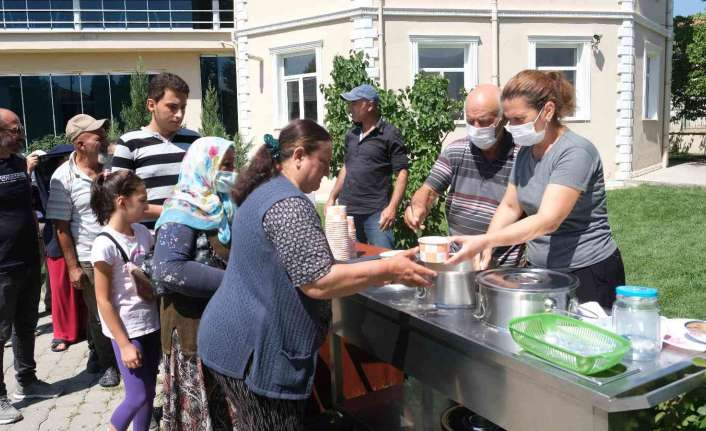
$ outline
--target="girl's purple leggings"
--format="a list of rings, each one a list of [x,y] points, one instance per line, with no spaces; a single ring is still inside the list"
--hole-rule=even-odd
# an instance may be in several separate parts
[[[119,369],[124,381],[125,391],[125,397],[123,401],[115,410],[111,418],[111,424],[119,431],[126,431],[130,423],[133,422],[133,431],[148,431],[150,423],[156,387],[156,381],[160,357],[161,344],[159,330],[130,340],[142,353],[142,367],[134,369],[128,369],[121,360],[120,350],[116,342],[112,339],[112,344]]]

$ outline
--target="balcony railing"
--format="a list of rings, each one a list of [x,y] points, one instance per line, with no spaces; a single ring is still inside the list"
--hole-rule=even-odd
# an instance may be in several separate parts
[[[210,29],[215,30],[234,27],[234,9],[85,9],[81,8],[71,9],[0,9],[0,30],[31,29],[66,29],[85,30],[105,29],[109,30],[132,29]]]

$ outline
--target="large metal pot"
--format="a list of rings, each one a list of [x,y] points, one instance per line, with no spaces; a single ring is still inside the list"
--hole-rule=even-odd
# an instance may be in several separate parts
[[[418,297],[427,303],[432,304],[439,308],[474,308],[476,305],[476,288],[475,277],[476,273],[473,269],[470,261],[465,261],[457,265],[447,265],[439,263],[431,263],[423,262],[422,264],[435,271],[437,275],[432,281],[433,287],[429,289],[422,289],[418,290]]]
[[[475,316],[490,326],[507,329],[509,321],[514,318],[540,312],[551,311],[555,309],[574,312],[578,304],[576,300],[576,290],[579,284],[578,278],[572,274],[568,274],[541,268],[498,268],[477,273],[476,282],[478,293],[478,304]]]

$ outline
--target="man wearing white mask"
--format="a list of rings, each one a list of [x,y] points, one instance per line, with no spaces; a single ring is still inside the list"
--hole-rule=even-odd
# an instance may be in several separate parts
[[[451,235],[476,235],[485,233],[492,218],[505,192],[514,163],[517,151],[511,135],[505,131],[500,104],[500,89],[493,84],[480,84],[468,94],[465,105],[467,136],[449,144],[443,149],[424,184],[414,195],[404,214],[405,223],[413,230],[421,230],[425,218],[439,196],[448,191],[446,203],[446,215]],[[494,263],[501,266],[516,266],[520,264],[523,249],[522,245],[494,249],[493,255]]]

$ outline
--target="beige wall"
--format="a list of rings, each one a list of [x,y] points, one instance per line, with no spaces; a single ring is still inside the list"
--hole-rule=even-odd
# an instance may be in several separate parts
[[[166,52],[160,53],[140,52],[129,53],[106,53],[102,54],[94,53],[81,54],[77,53],[56,53],[48,57],[46,53],[30,54],[3,54],[0,64],[0,75],[67,73],[128,73],[133,70],[139,56],[143,58],[146,70],[154,72],[170,71],[176,73],[186,81],[190,88],[185,120],[187,127],[197,130],[200,126],[201,98],[200,52]]]
[[[307,0],[294,3],[290,3],[288,7],[285,6],[286,2],[279,0],[275,1],[253,0],[249,0],[246,7],[248,16],[247,27],[253,27],[311,17],[338,11],[352,9],[357,5],[350,0]]]
[[[662,99],[664,89],[660,87],[660,100],[659,115],[657,120],[644,120],[644,67],[645,41],[649,41],[653,45],[662,48],[661,76],[664,76],[665,55],[664,38],[650,31],[643,30],[636,26],[635,37],[635,113],[633,127],[633,172],[653,166],[662,162],[663,130]]]
[[[500,10],[530,10],[534,11],[538,10],[553,11],[561,10],[572,11],[580,10],[585,11],[594,10],[618,10],[618,0],[591,0],[587,1],[583,0],[535,0],[531,2],[524,0],[498,0]],[[442,8],[488,10],[491,6],[491,0],[485,0],[463,1],[459,0],[438,0],[433,2],[433,7],[437,9]],[[385,0],[385,7],[396,8],[429,8],[430,4],[428,0]]]
[[[666,16],[667,0],[639,0],[635,2],[635,7],[636,11],[645,17],[659,24],[664,25],[667,18]],[[683,0],[674,0],[678,2]]]
[[[262,91],[260,91],[259,62],[252,59],[249,62],[250,115],[252,127],[252,134],[258,143],[264,133],[271,133],[285,124],[276,124],[275,118],[277,107],[274,102],[274,92],[278,84],[273,69],[273,56],[269,49],[299,44],[314,42],[323,40],[320,77],[321,81],[316,84],[330,83],[330,76],[335,55],[347,55],[352,46],[350,41],[351,27],[349,20],[325,26],[313,27],[288,32],[254,37],[250,37],[248,43],[248,54],[264,59]],[[318,108],[323,110],[323,105]]]
[[[617,25],[609,21],[597,21],[578,23],[534,23],[523,20],[512,20],[504,19],[500,27],[500,83],[506,83],[514,74],[528,67],[528,36],[589,36],[602,33],[603,37],[599,46],[599,53],[591,55],[591,114],[590,121],[572,122],[566,123],[572,130],[588,139],[599,149],[603,162],[606,178],[612,178],[615,171],[616,102],[617,94]]]
[[[386,56],[386,73],[388,87],[397,89],[412,85],[412,55],[410,39],[410,35],[440,35],[460,37],[467,36],[474,36],[480,38],[478,49],[479,56],[478,71],[479,82],[489,82],[491,77],[491,64],[490,23],[481,18],[476,19],[462,18],[444,18],[442,22],[437,19],[422,17],[415,17],[413,21],[398,17],[385,18]]]
[[[385,21],[386,47],[386,71],[388,88],[400,89],[412,84],[412,53],[410,41],[410,35],[432,35],[471,36],[479,37],[478,54],[478,83],[490,82],[492,71],[491,57],[492,59],[490,24],[488,20],[483,18],[445,18],[440,22],[438,18],[415,17],[413,22],[404,17],[388,17]],[[465,125],[460,125],[448,135],[443,144],[448,143],[465,136]]]

